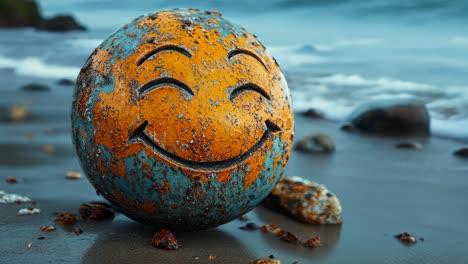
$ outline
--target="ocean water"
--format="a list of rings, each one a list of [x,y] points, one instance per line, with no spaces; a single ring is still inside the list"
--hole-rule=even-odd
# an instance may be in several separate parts
[[[91,30],[63,34],[39,32],[30,29],[0,30],[0,70],[12,78],[20,78],[26,83],[30,80],[49,82],[59,78],[75,78],[89,54],[112,32],[139,15],[177,7],[192,7],[204,10],[219,10],[230,20],[245,27],[259,38],[277,60],[286,76],[293,95],[294,110],[299,111],[313,107],[324,112],[326,117],[332,120],[343,121],[353,108],[360,103],[374,99],[416,98],[424,101],[430,109],[433,134],[453,138],[468,140],[468,0],[369,0],[355,1],[333,0],[286,0],[256,1],[251,0],[231,1],[212,0],[206,1],[156,0],[40,0],[43,15],[71,13]],[[2,86],[0,91],[19,88]]]

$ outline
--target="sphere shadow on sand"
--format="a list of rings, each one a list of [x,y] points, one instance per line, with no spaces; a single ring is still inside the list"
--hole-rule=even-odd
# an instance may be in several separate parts
[[[235,238],[222,230],[216,229],[212,229],[200,231],[175,233],[180,246],[177,250],[169,251],[155,248],[150,245],[150,241],[155,232],[159,231],[159,228],[134,222],[127,219],[119,220],[103,225],[93,225],[92,229],[87,231],[99,233],[96,238],[94,244],[86,251],[81,260],[82,263],[110,263],[114,262],[123,263],[203,263],[207,261],[210,255],[215,257],[223,263],[245,263],[249,258],[248,254],[244,253],[249,251]]]

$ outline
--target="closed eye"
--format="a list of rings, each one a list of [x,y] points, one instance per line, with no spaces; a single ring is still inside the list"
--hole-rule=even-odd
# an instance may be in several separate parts
[[[194,95],[193,91],[184,83],[180,81],[173,78],[167,77],[163,77],[161,78],[155,79],[148,82],[138,89],[139,95],[141,96],[150,92],[156,89],[158,89],[166,86],[173,87],[179,90],[192,96]]]
[[[269,100],[271,100],[271,98],[270,96],[264,89],[257,85],[253,83],[247,83],[242,85],[241,85],[232,90],[231,95],[230,93],[230,98],[231,102],[233,100],[242,93],[251,91],[252,92],[256,92],[263,96],[265,98]]]

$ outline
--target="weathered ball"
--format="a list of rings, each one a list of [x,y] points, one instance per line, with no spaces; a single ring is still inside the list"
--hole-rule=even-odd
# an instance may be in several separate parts
[[[232,220],[252,209],[267,196],[278,181],[288,160],[293,136],[293,118],[290,94],[286,81],[276,62],[257,39],[243,28],[230,23],[217,12],[203,12],[193,9],[182,10],[176,9],[139,17],[115,32],[94,51],[81,70],[76,86],[72,108],[72,125],[73,141],[83,169],[96,190],[129,217],[140,222],[176,229],[190,230],[214,227]]]

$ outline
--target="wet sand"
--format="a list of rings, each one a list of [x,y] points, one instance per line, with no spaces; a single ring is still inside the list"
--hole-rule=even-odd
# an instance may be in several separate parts
[[[176,251],[159,250],[149,246],[149,240],[157,229],[134,222],[121,215],[108,222],[80,221],[75,225],[85,232],[77,237],[70,228],[57,225],[56,232],[40,233],[40,226],[53,224],[54,212],[68,210],[76,214],[81,203],[100,199],[86,179],[72,181],[64,178],[66,171],[81,171],[69,137],[69,109],[72,87],[54,87],[50,93],[6,92],[0,102],[31,98],[32,120],[13,124],[0,123],[0,190],[31,197],[42,211],[40,215],[16,216],[17,210],[29,205],[0,204],[0,263],[173,263],[247,263],[252,260],[273,255],[284,263],[408,263],[467,263],[468,231],[466,224],[468,220],[468,161],[453,156],[452,152],[466,143],[437,138],[413,138],[425,147],[420,150],[398,150],[394,145],[409,139],[385,138],[348,133],[339,130],[339,124],[296,116],[296,139],[309,133],[326,133],[336,138],[337,152],[332,155],[315,155],[293,152],[284,175],[296,175],[324,184],[340,198],[343,208],[343,224],[336,226],[319,226],[307,225],[259,206],[247,215],[257,224],[273,223],[304,238],[320,235],[323,246],[317,250],[286,243],[274,236],[257,231],[244,231],[237,229],[246,223],[236,220],[212,230],[176,234],[182,246]],[[392,236],[405,231],[425,239],[413,245],[402,244]],[[45,144],[55,146],[55,153],[47,154],[42,149]],[[4,181],[10,175],[19,179],[19,184],[9,184]],[[209,255],[217,255],[215,260],[208,260]],[[31,132],[35,135],[32,139],[25,136]],[[42,235],[46,240],[37,240]]]

